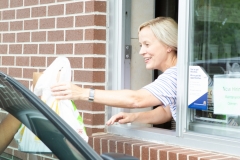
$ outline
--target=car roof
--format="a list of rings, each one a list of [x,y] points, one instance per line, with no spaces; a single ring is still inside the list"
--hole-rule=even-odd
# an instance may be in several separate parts
[[[33,132],[37,136],[41,139],[44,144],[60,159],[69,159],[73,160],[78,159],[102,159],[89,145],[85,140],[84,140],[61,118],[49,107],[27,88],[13,78],[1,72],[0,73],[0,104],[2,108],[11,114],[19,120]]]

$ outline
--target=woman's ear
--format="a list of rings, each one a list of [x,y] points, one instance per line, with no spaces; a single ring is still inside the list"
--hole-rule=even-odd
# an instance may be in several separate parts
[[[167,51],[169,54],[172,50],[172,48],[168,47],[167,50]]]

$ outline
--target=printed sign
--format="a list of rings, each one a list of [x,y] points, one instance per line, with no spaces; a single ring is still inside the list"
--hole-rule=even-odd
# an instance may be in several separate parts
[[[202,110],[207,110],[208,103],[207,98],[208,100],[208,77],[204,70],[199,66],[189,66],[189,77],[188,96],[188,107],[190,108]]]
[[[215,75],[214,78],[213,98],[214,104],[214,114],[225,114],[236,115],[240,115],[240,84],[239,86],[240,78],[240,74],[237,78],[236,76],[232,77],[225,75]]]

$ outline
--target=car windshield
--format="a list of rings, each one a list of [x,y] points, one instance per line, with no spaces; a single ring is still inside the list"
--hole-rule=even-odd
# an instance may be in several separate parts
[[[14,79],[0,72],[0,107],[4,110],[11,114],[19,120],[37,136],[52,152],[48,153],[46,152],[32,153],[35,154],[42,154],[46,156],[49,155],[52,157],[49,159],[69,159],[73,160],[78,159],[101,159],[99,155],[95,152],[93,150],[74,130],[64,121],[49,107],[30,91],[17,81]],[[29,154],[28,151],[24,153]],[[16,151],[18,148],[16,146]]]

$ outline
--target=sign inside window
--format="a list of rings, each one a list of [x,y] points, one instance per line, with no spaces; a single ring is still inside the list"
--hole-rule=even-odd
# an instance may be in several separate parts
[[[208,94],[208,77],[205,71],[199,66],[189,66],[189,77],[188,96],[188,107],[190,108],[202,110],[207,110],[207,106],[208,106],[207,102]]]
[[[214,104],[214,113],[217,114],[225,114],[236,115],[240,115],[240,88],[239,83],[240,79],[240,75],[233,75],[230,77],[227,75],[215,75],[214,78],[213,98]]]

